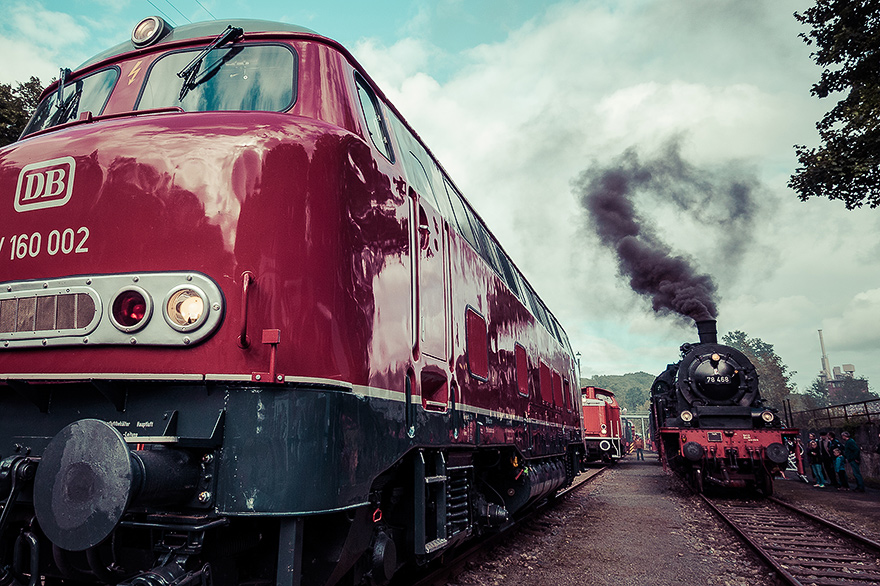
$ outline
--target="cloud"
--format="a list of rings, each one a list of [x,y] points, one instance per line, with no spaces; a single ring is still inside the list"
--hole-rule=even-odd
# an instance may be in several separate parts
[[[89,36],[87,29],[77,23],[70,14],[48,11],[38,4],[26,6],[22,4],[17,4],[12,7],[7,16],[13,29],[24,38],[44,47],[57,50],[70,45],[84,42]]]
[[[648,217],[670,249],[691,256],[701,271],[712,275],[720,290],[719,330],[740,329],[773,345],[805,386],[818,368],[817,329],[823,328],[836,361],[856,364],[859,372],[880,378],[876,336],[870,330],[880,306],[880,215],[868,209],[849,213],[828,200],[801,203],[785,185],[796,164],[792,145],[816,142],[815,122],[830,105],[810,97],[809,88],[819,75],[791,12],[808,7],[813,0],[777,0],[761,3],[732,0],[645,0],[536,2],[489,0],[478,8],[460,0],[449,0],[411,11],[405,37],[389,45],[376,38],[363,38],[349,48],[425,141],[563,325],[592,374],[644,370],[656,373],[676,358],[679,344],[696,339],[691,327],[674,320],[658,318],[618,275],[615,262],[586,227],[570,182],[586,169],[607,166],[631,148],[648,157],[672,139],[679,140],[681,159],[704,170],[728,169],[752,177],[760,210],[745,228],[727,220],[717,199],[711,218],[686,215],[660,196],[639,200],[639,213]],[[59,65],[76,65],[89,56],[98,40],[102,49],[125,39],[131,26],[111,7],[100,18],[72,17],[34,3],[12,0],[0,25],[0,82],[23,81],[36,74],[45,82],[57,75]],[[489,34],[477,35],[485,10],[510,5]],[[735,264],[715,245],[721,233],[743,246]],[[446,30],[458,34],[447,43]],[[463,10],[476,17],[462,21]]]
[[[826,344],[838,351],[880,351],[880,301],[880,288],[857,293],[838,316],[823,320],[823,327]]]
[[[45,9],[39,2],[25,4],[20,2],[6,7],[3,20],[0,24],[0,52],[4,57],[0,65],[0,83],[26,82],[32,76],[38,76],[45,85],[52,77],[57,77],[60,65],[74,67],[87,57],[85,46],[93,33],[86,25],[92,21],[88,19],[76,19],[69,14]]]
[[[365,38],[358,41],[351,51],[371,76],[375,76],[378,86],[385,91],[398,90],[412,78],[426,75],[422,72],[428,69],[428,64],[440,53],[439,49],[422,40],[407,37],[400,40],[390,47],[384,46],[377,38]]]
[[[461,65],[448,79],[427,76],[446,55],[422,39],[409,38],[389,48],[364,43],[368,70],[414,126],[569,333],[574,348],[614,373],[636,368],[639,357],[658,370],[677,357],[678,344],[693,339],[692,332],[675,321],[657,319],[619,277],[614,263],[585,229],[569,182],[592,165],[606,166],[632,147],[647,154],[678,136],[683,160],[707,169],[738,169],[755,187],[760,210],[746,227],[725,219],[722,207],[709,226],[658,199],[645,212],[671,247],[693,256],[702,270],[710,273],[720,286],[719,330],[741,329],[774,345],[804,384],[816,368],[815,332],[827,318],[845,321],[855,310],[842,301],[879,286],[877,218],[865,213],[848,214],[829,202],[800,203],[785,186],[795,164],[791,144],[814,141],[814,124],[826,106],[809,97],[809,87],[817,73],[791,13],[802,8],[806,0],[744,5],[731,0],[709,3],[687,0],[678,3],[627,1],[606,5],[593,2],[555,3],[500,41],[478,45],[455,57]],[[730,242],[741,242],[741,259],[735,264],[706,240],[726,231]]]
[[[0,34],[0,54],[4,55],[0,65],[0,83],[27,82],[32,75],[39,77],[44,84],[58,73],[58,68],[53,54],[40,47],[5,37]]]

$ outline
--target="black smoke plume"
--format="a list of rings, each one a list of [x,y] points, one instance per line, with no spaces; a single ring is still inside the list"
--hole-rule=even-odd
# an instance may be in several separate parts
[[[682,160],[678,141],[671,141],[659,156],[643,162],[633,148],[627,151],[610,166],[591,168],[580,175],[574,185],[591,225],[603,244],[616,253],[619,271],[628,279],[633,290],[651,298],[654,311],[662,313],[675,313],[698,321],[717,317],[717,288],[711,276],[697,272],[691,259],[674,253],[657,235],[649,220],[637,212],[634,203],[638,197],[653,203],[664,202],[673,205],[679,215],[695,219],[707,228],[706,240],[708,253],[720,248],[727,270],[732,270],[744,253],[755,210],[752,194],[757,181],[733,168],[709,170],[697,168]],[[723,226],[723,234],[714,233],[710,226]]]

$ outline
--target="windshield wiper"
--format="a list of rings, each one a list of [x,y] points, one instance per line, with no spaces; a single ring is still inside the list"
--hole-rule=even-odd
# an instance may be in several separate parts
[[[55,104],[56,108],[62,108],[65,102],[64,97],[64,91],[67,79],[67,77],[71,75],[71,70],[67,68],[61,68],[59,74],[59,80]]]
[[[187,65],[182,70],[177,73],[178,78],[185,79],[179,95],[179,101],[182,101],[189,91],[198,85],[196,78],[199,72],[202,63],[205,57],[213,50],[229,42],[233,42],[243,35],[243,29],[229,25],[213,42],[204,49]]]
[[[53,125],[63,124],[75,117],[76,117],[83,91],[82,86],[82,81],[76,81],[76,91],[66,99],[63,104],[58,107],[59,111],[56,115],[56,119]]]

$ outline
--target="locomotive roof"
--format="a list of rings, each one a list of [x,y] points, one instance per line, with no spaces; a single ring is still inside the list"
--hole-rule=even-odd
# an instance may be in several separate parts
[[[214,37],[223,32],[227,26],[242,28],[246,34],[250,32],[287,32],[311,34],[317,34],[316,32],[305,27],[278,22],[252,19],[223,19],[194,23],[172,28],[170,32],[152,47],[163,45],[170,42],[205,37]],[[78,67],[80,69],[116,55],[126,53],[137,49],[130,39],[92,57]]]

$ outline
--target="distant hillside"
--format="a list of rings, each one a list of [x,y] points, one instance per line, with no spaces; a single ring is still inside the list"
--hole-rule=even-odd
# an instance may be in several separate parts
[[[641,372],[637,372],[621,375],[599,375],[589,378],[581,378],[581,386],[594,386],[610,390],[614,393],[619,403],[629,411],[647,411],[650,395],[650,388],[657,375]]]

